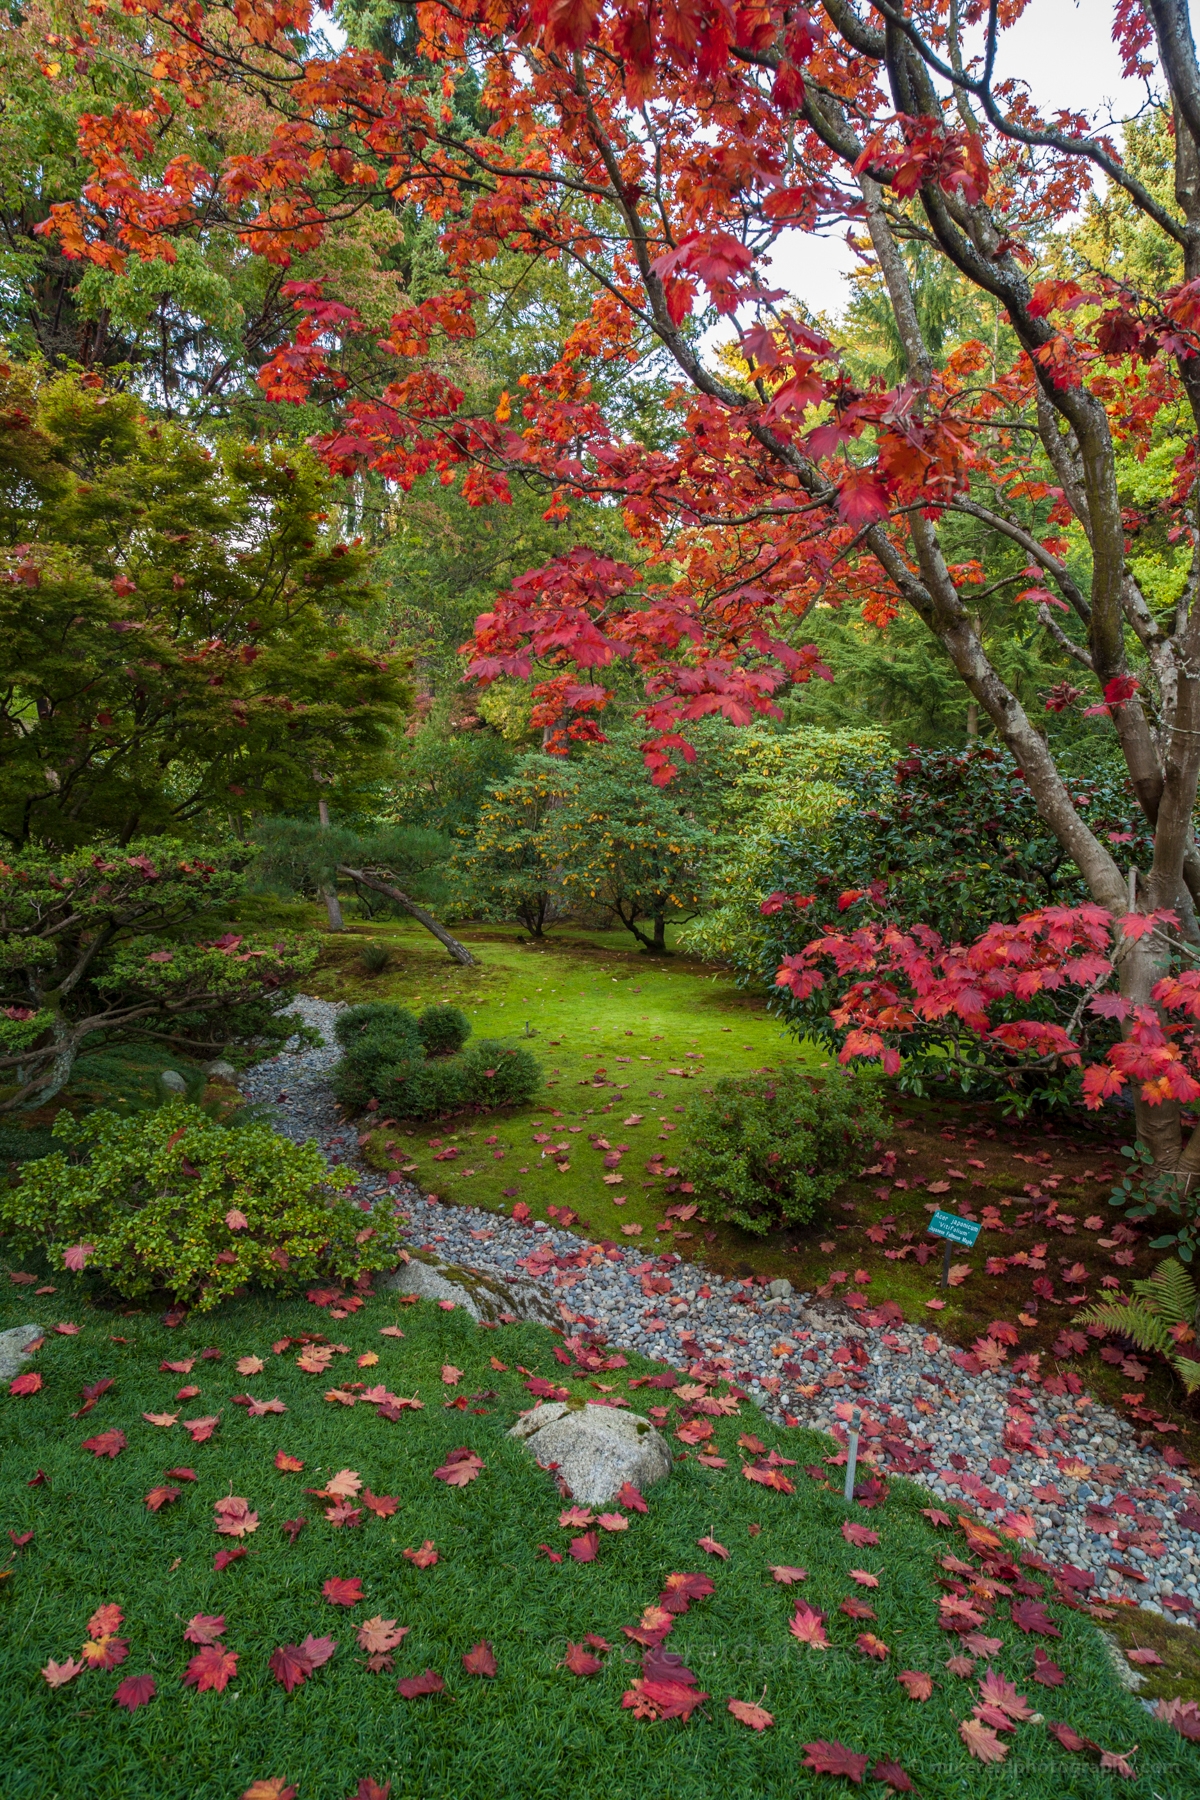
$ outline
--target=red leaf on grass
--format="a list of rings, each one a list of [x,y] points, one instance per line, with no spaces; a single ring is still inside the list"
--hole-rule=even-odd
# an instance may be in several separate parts
[[[563,1664],[569,1671],[578,1676],[589,1676],[600,1672],[603,1665],[598,1657],[589,1653],[582,1645],[569,1642]]]
[[[214,1558],[214,1568],[215,1572],[221,1572],[233,1562],[246,1556],[248,1552],[246,1545],[238,1545],[230,1549],[217,1552]]]
[[[146,1497],[145,1505],[153,1512],[159,1511],[164,1505],[171,1504],[179,1498],[182,1490],[178,1487],[160,1486],[152,1489]]]
[[[1032,1675],[1033,1680],[1043,1685],[1054,1687],[1064,1684],[1066,1678],[1064,1672],[1039,1645],[1035,1650],[1035,1663]]]
[[[219,1415],[203,1417],[188,1421],[183,1421],[183,1427],[191,1436],[194,1444],[198,1444],[208,1441],[212,1436],[219,1421]]]
[[[445,1685],[442,1676],[431,1669],[426,1669],[423,1674],[414,1677],[402,1678],[397,1682],[397,1691],[402,1697],[410,1699],[441,1693]]]
[[[90,1640],[83,1645],[80,1653],[83,1661],[89,1668],[107,1671],[119,1665],[128,1656],[128,1641],[117,1636],[109,1634]]]
[[[866,1754],[858,1755],[839,1741],[816,1740],[803,1746],[805,1752],[804,1765],[816,1772],[845,1777],[856,1784],[861,1784],[869,1758]]]
[[[730,1554],[727,1548],[722,1545],[710,1536],[704,1536],[697,1540],[698,1546],[708,1554],[716,1556],[724,1560],[728,1560]]]
[[[173,1467],[165,1471],[166,1476],[172,1480],[193,1482],[198,1479],[195,1471],[185,1467]]]
[[[419,1549],[406,1548],[403,1552],[404,1557],[412,1562],[417,1568],[424,1569],[432,1566],[438,1562],[438,1554],[432,1541],[427,1539]]]
[[[9,1388],[10,1395],[18,1397],[32,1394],[38,1392],[42,1388],[43,1382],[42,1375],[34,1370],[17,1375],[12,1381]]]
[[[331,1604],[350,1608],[364,1599],[361,1578],[331,1578],[325,1581],[322,1587],[322,1595]]]
[[[411,1627],[398,1627],[395,1619],[384,1620],[379,1614],[359,1626],[355,1632],[360,1648],[372,1655],[385,1654],[397,1648]]]
[[[858,1634],[856,1641],[857,1646],[863,1654],[881,1661],[886,1660],[890,1654],[889,1648],[876,1634],[869,1632]]]
[[[467,1448],[463,1447],[452,1452],[443,1465],[434,1471],[434,1478],[441,1480],[450,1486],[463,1487],[473,1481],[481,1473],[485,1466],[481,1458]]]
[[[644,1514],[648,1512],[648,1506],[640,1491],[629,1482],[624,1482],[615,1498],[616,1504],[627,1509],[631,1509]]]
[[[576,1562],[585,1563],[593,1561],[597,1557],[599,1540],[597,1533],[593,1530],[579,1537],[572,1539],[568,1547],[568,1553]]]
[[[463,1665],[469,1674],[492,1678],[497,1674],[497,1664],[491,1645],[486,1641],[481,1641],[461,1657]]]
[[[847,1542],[858,1548],[876,1546],[879,1542],[879,1534],[869,1528],[851,1521],[845,1520],[841,1526],[842,1535]]]
[[[364,1777],[359,1780],[354,1796],[350,1800],[389,1800],[391,1789],[391,1781],[379,1785],[371,1777]]]
[[[773,1715],[755,1703],[748,1703],[731,1697],[728,1701],[728,1711],[742,1723],[758,1732],[774,1725]]]
[[[217,1515],[214,1528],[218,1534],[239,1538],[252,1533],[257,1529],[259,1521],[258,1514],[252,1511],[245,1497],[227,1496],[214,1502],[214,1510]]]
[[[926,1701],[931,1697],[934,1683],[931,1676],[922,1671],[904,1670],[897,1673],[897,1680],[905,1689],[910,1699],[922,1702]]]
[[[126,1446],[127,1441],[123,1432],[119,1429],[113,1429],[83,1441],[82,1448],[91,1452],[98,1458],[115,1459]]]
[[[1008,1748],[999,1738],[996,1732],[975,1718],[962,1721],[959,1727],[959,1735],[971,1756],[986,1764],[1003,1762],[1008,1753]]]
[[[301,1472],[305,1465],[303,1460],[297,1458],[279,1449],[274,1457],[276,1468],[283,1472]]]
[[[1012,1602],[1010,1611],[1013,1623],[1025,1632],[1054,1637],[1061,1637],[1061,1632],[1051,1621],[1044,1605],[1039,1601],[1025,1599]]]
[[[236,1675],[239,1653],[225,1649],[221,1644],[208,1643],[191,1658],[182,1679],[184,1685],[194,1686],[198,1692],[210,1691],[223,1692],[231,1678]]]
[[[202,1646],[210,1646],[216,1644],[225,1631],[225,1615],[206,1615],[198,1612],[188,1622],[184,1629],[183,1635],[185,1640]]]
[[[807,1579],[807,1571],[801,1568],[787,1565],[769,1565],[769,1571],[776,1582],[785,1585],[790,1585]]]
[[[829,1647],[828,1640],[824,1627],[825,1614],[803,1602],[798,1605],[795,1613],[789,1624],[790,1633],[799,1641],[816,1648],[825,1649]]]
[[[880,1760],[871,1771],[872,1779],[890,1788],[897,1793],[910,1793],[915,1791],[912,1781],[902,1767],[893,1760]]]
[[[283,1777],[256,1779],[244,1793],[240,1800],[296,1800],[298,1789],[293,1785],[288,1784]]]
[[[153,1676],[147,1675],[126,1677],[117,1687],[113,1696],[115,1704],[132,1712],[147,1703],[155,1696],[156,1688]]]
[[[115,1603],[107,1603],[97,1608],[89,1620],[87,1628],[90,1637],[97,1640],[110,1635],[117,1631],[123,1621],[123,1613],[121,1607]]]
[[[268,1666],[289,1693],[332,1657],[337,1647],[337,1643],[327,1637],[317,1638],[309,1634],[300,1645],[287,1645],[279,1647],[270,1657]]]
[[[390,1496],[376,1496],[369,1488],[364,1490],[360,1496],[364,1506],[380,1517],[388,1517],[395,1513],[399,1504],[398,1497]]]
[[[305,1516],[299,1516],[293,1519],[286,1520],[281,1523],[281,1530],[293,1546],[300,1533],[306,1526],[307,1520]]]
[[[41,1671],[44,1678],[51,1688],[57,1688],[65,1685],[76,1678],[83,1670],[85,1666],[82,1660],[68,1659],[60,1664],[51,1659]]]

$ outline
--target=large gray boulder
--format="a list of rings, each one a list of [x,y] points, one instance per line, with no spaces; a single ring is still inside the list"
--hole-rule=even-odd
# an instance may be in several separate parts
[[[0,1332],[0,1381],[9,1381],[19,1373],[22,1363],[27,1360],[27,1347],[43,1337],[42,1328],[34,1323]]]
[[[542,1467],[554,1466],[575,1499],[588,1507],[612,1503],[625,1481],[641,1490],[669,1475],[673,1459],[668,1443],[647,1419],[613,1407],[575,1401],[544,1404],[522,1415],[508,1435],[523,1441]]]
[[[410,1293],[437,1301],[448,1300],[461,1307],[476,1321],[496,1321],[503,1315],[557,1326],[562,1323],[553,1302],[536,1283],[522,1276],[510,1281],[445,1261],[429,1252],[409,1252],[410,1260],[377,1283],[379,1289]]]

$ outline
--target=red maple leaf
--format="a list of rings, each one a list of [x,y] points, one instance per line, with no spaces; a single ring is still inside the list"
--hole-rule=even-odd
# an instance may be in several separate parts
[[[427,1539],[419,1549],[406,1548],[402,1554],[418,1568],[425,1569],[437,1563],[438,1559],[438,1553],[432,1541]]]
[[[465,1669],[470,1674],[493,1678],[497,1673],[497,1662],[491,1646],[487,1641],[480,1641],[468,1652],[463,1655],[462,1662]]]
[[[225,1631],[225,1615],[206,1615],[198,1612],[188,1622],[184,1629],[183,1635],[185,1640],[202,1646],[209,1646],[217,1643]]]
[[[871,1769],[871,1778],[890,1788],[897,1793],[910,1793],[916,1791],[910,1778],[898,1762],[890,1760],[881,1760]]]
[[[281,1472],[301,1472],[305,1465],[303,1461],[281,1450],[276,1452],[275,1465]]]
[[[757,1731],[761,1731],[775,1724],[774,1717],[760,1705],[746,1702],[730,1697],[727,1704],[727,1710],[742,1723]]]
[[[627,1509],[631,1509],[643,1514],[648,1513],[648,1506],[640,1491],[628,1482],[624,1482],[615,1497],[616,1504]]]
[[[156,1687],[153,1675],[129,1676],[118,1685],[113,1695],[114,1703],[132,1712],[149,1702],[155,1696]]]
[[[42,1388],[43,1382],[42,1374],[35,1371],[29,1371],[17,1375],[10,1384],[9,1391],[10,1395],[17,1397],[34,1394]]]
[[[329,1578],[322,1585],[322,1596],[331,1604],[350,1608],[363,1600],[361,1578]]]
[[[189,1660],[183,1679],[184,1685],[193,1686],[200,1692],[209,1690],[223,1692],[231,1678],[236,1676],[239,1652],[228,1650],[223,1646],[210,1640]]]
[[[841,1532],[846,1541],[857,1548],[869,1547],[879,1545],[879,1534],[871,1529],[852,1521],[844,1520],[841,1526]]]
[[[904,1687],[910,1699],[917,1701],[927,1701],[933,1693],[933,1679],[927,1673],[910,1670],[898,1671],[896,1678]]]
[[[288,1693],[308,1679],[314,1671],[330,1659],[336,1650],[337,1644],[327,1637],[316,1638],[309,1634],[301,1645],[288,1644],[277,1648],[268,1659],[268,1666]]]
[[[586,1650],[583,1645],[568,1642],[566,1654],[562,1665],[577,1676],[591,1676],[601,1671],[603,1665],[600,1659]]]
[[[397,1683],[397,1692],[403,1697],[409,1699],[437,1694],[444,1691],[445,1684],[441,1675],[431,1669],[426,1669],[421,1675],[400,1679]]]
[[[434,1477],[451,1486],[462,1487],[475,1480],[485,1467],[483,1461],[465,1446],[452,1452],[444,1464],[434,1471]]]
[[[818,1773],[844,1776],[856,1784],[861,1784],[869,1759],[868,1755],[854,1753],[839,1741],[818,1740],[802,1746],[806,1753],[803,1765]]]
[[[1053,1637],[1061,1637],[1061,1632],[1051,1621],[1045,1607],[1041,1602],[1030,1599],[1023,1599],[1012,1603],[1010,1611],[1013,1622],[1024,1632]]]
[[[128,1641],[112,1634],[91,1637],[81,1648],[80,1655],[85,1665],[92,1669],[107,1671],[118,1666],[128,1656]]]
[[[598,1552],[599,1540],[598,1533],[593,1530],[571,1540],[567,1551],[576,1562],[585,1563],[595,1560]]]
[[[182,1490],[178,1487],[160,1486],[154,1488],[147,1494],[145,1503],[148,1509],[154,1512],[159,1511],[164,1505],[171,1504],[179,1498]]]
[[[113,1429],[83,1441],[82,1448],[91,1452],[99,1459],[106,1457],[114,1459],[124,1450],[127,1441],[123,1432],[119,1429]]]

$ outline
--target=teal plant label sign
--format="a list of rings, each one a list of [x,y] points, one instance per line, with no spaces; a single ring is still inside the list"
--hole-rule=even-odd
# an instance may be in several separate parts
[[[931,1234],[939,1236],[969,1248],[974,1245],[982,1228],[978,1223],[938,1209],[930,1219],[927,1229]]]

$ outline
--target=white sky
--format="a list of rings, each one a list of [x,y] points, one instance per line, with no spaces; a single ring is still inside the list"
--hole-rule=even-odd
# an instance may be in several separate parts
[[[1033,0],[1017,25],[1002,34],[997,77],[1020,77],[1028,83],[1034,102],[1047,113],[1063,108],[1088,112],[1099,122],[1130,117],[1146,100],[1144,85],[1123,78],[1119,57],[1111,38],[1112,0]],[[843,238],[819,238],[791,232],[777,246],[771,271],[778,284],[817,310],[837,316],[847,297],[846,275],[856,262]],[[1200,0],[1193,0],[1193,20],[1200,9]]]

